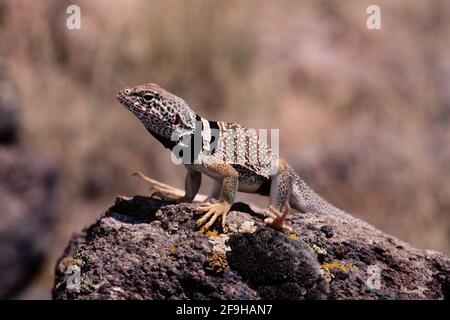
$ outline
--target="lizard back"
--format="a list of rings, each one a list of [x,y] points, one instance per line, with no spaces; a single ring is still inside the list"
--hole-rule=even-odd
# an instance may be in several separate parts
[[[274,153],[267,143],[267,135],[260,131],[244,127],[236,123],[228,122],[217,122],[219,131],[219,139],[213,157],[218,161],[230,164],[237,170],[244,180],[254,180],[255,183],[264,183],[275,173],[278,168],[278,155]]]

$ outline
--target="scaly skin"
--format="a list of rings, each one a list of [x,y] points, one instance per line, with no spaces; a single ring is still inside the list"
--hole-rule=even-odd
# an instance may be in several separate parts
[[[197,115],[185,101],[154,84],[145,84],[130,88],[125,88],[118,93],[118,99],[122,105],[138,117],[150,133],[175,154],[184,137],[198,137],[201,145],[196,152],[195,147],[187,150],[193,150],[190,163],[184,162],[187,172],[185,187],[185,196],[175,200],[179,202],[192,202],[200,187],[202,173],[216,181],[208,199],[217,199],[217,203],[205,203],[196,210],[200,212],[205,212],[204,216],[197,221],[198,225],[208,230],[220,216],[225,230],[226,217],[238,191],[262,194],[271,197],[268,212],[269,218],[264,221],[277,230],[290,230],[284,223],[290,206],[302,212],[314,211],[319,213],[342,216],[346,214],[327,202],[309,188],[306,184],[282,158],[272,154],[270,148],[248,129],[234,123],[209,121]],[[164,190],[160,190],[159,195],[164,196]],[[212,138],[213,128],[217,134]],[[232,156],[227,158],[231,151]]]

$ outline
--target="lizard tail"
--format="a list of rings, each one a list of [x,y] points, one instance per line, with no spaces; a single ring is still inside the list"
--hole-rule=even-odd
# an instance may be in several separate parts
[[[339,220],[359,226],[370,230],[373,232],[380,232],[378,230],[369,224],[357,218],[334,206],[328,202],[311,189],[289,165],[288,167],[288,172],[291,182],[291,192],[289,200],[289,203],[291,207],[303,213],[310,212],[315,212],[321,214],[335,217]]]
[[[291,207],[303,213],[308,212],[315,212],[326,215],[342,216],[345,212],[339,209],[328,202],[310,188],[300,177],[294,170],[292,167],[288,166],[288,173],[290,177],[291,181],[291,192],[289,200]]]

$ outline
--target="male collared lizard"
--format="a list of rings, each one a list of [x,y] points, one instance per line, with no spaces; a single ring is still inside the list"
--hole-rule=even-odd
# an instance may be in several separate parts
[[[185,101],[155,84],[149,83],[130,88],[124,88],[116,95],[122,105],[136,116],[156,139],[173,152],[179,145],[187,147],[190,161],[184,164],[187,170],[185,182],[185,195],[176,202],[192,202],[200,188],[202,173],[214,179],[214,187],[207,199],[218,199],[215,203],[206,202],[196,209],[200,212],[206,212],[196,223],[208,230],[220,216],[222,221],[222,229],[226,228],[226,216],[234,202],[237,191],[260,194],[270,197],[270,201],[266,223],[277,230],[290,230],[284,223],[290,206],[301,212],[315,212],[331,215],[347,215],[341,210],[328,203],[308,186],[283,159],[277,156],[267,161],[267,155],[271,153],[268,145],[257,138],[243,135],[247,129],[236,123],[209,121],[196,114]],[[193,138],[187,141],[194,141],[196,137],[200,137],[200,145],[184,143],[186,137]],[[237,161],[235,157],[227,157],[227,152],[231,152],[236,157],[238,148],[243,153]],[[164,197],[164,190],[160,190],[159,195]],[[219,134],[213,135],[213,129]],[[276,170],[272,170],[275,164]]]

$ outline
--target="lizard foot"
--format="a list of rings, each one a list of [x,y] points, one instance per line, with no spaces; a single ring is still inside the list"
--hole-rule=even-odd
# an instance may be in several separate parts
[[[270,205],[268,209],[267,213],[270,217],[265,219],[264,222],[269,226],[276,230],[284,232],[284,231],[288,232],[292,231],[292,227],[288,226],[284,224],[285,218],[288,213],[290,209],[290,207],[287,201],[281,212],[277,210],[272,206]]]
[[[185,202],[186,198],[174,192],[173,188],[160,182],[150,178],[138,171],[133,174],[133,176],[137,176],[141,178],[151,185],[149,189],[150,193],[150,197],[157,197],[162,200],[165,201],[178,203]]]
[[[206,231],[213,225],[217,218],[221,216],[222,224],[222,230],[226,230],[226,216],[232,206],[226,202],[220,202],[212,204],[207,203],[202,205],[195,210],[201,212],[206,212],[197,222],[197,226],[202,226],[202,229]]]

